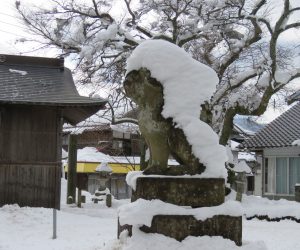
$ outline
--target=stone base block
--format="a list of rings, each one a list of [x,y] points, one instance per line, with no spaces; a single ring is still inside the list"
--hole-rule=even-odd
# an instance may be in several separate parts
[[[216,206],[220,205],[224,202],[225,192],[225,183],[224,179],[220,178],[186,178],[166,177],[162,178],[156,177],[137,177],[136,190],[132,194],[132,202],[140,198],[147,200],[155,199],[159,199],[165,202],[170,203],[177,205],[184,206],[190,206],[194,208],[199,207],[205,207]]]
[[[171,237],[179,241],[181,241],[189,236],[221,236],[224,238],[229,239],[235,242],[238,247],[242,245],[242,216],[235,217],[224,215],[217,215],[202,221],[196,219],[192,216],[188,215],[157,215],[153,217],[151,227],[145,226],[140,227],[140,230],[147,233],[159,233],[169,237]],[[118,224],[118,237],[123,230],[128,230],[130,237],[132,234],[132,226],[128,225],[122,225]]]

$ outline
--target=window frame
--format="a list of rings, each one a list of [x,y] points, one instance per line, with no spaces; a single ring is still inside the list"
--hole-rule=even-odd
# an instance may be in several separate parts
[[[264,194],[267,195],[290,196],[294,196],[294,193],[290,193],[290,175],[289,177],[290,171],[290,158],[299,158],[300,160],[300,156],[299,155],[291,156],[293,155],[289,156],[271,156],[265,157],[264,162],[264,177],[263,181],[264,187],[263,186]],[[286,186],[287,193],[277,193],[277,177],[276,179],[277,173],[277,159],[279,158],[285,158],[286,160],[287,173],[286,174],[286,182],[287,188]],[[271,189],[272,189],[270,180],[269,179],[269,175],[272,174],[272,177],[274,186],[272,192],[267,192]],[[274,161],[270,166],[270,161],[271,157]],[[299,172],[300,170],[300,164],[299,166]],[[268,178],[268,179],[266,183],[266,178]],[[272,168],[272,171],[269,170]]]

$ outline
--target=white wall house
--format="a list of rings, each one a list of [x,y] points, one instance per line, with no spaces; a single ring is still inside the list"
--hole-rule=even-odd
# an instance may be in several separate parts
[[[262,156],[261,187],[261,192],[262,196],[274,199],[284,198],[294,200],[295,184],[300,182],[300,144],[295,142],[300,139],[300,102],[299,102],[272,122],[267,125],[252,137],[244,141],[239,147],[246,150],[255,151],[257,154]],[[258,190],[257,186],[255,189]]]

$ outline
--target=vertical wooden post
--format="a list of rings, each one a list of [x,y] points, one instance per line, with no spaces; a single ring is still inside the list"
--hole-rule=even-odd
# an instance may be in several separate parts
[[[55,208],[53,210],[53,239],[56,239],[57,237],[57,212]]]
[[[82,200],[81,198],[82,190],[80,189],[78,189],[77,200],[77,205],[80,209],[81,208],[81,204]]]
[[[75,134],[70,134],[69,136],[68,155],[68,164],[67,193],[67,204],[76,203],[76,190],[77,172],[77,168],[76,170],[77,164],[77,138]]]

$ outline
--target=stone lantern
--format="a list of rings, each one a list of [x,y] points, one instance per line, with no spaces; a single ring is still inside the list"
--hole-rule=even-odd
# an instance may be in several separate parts
[[[99,191],[105,191],[106,187],[106,183],[109,179],[112,172],[112,169],[109,167],[107,162],[103,162],[97,166],[95,170],[95,172],[99,174],[99,178],[100,186],[98,190]]]
[[[102,201],[105,196],[105,198],[107,207],[111,207],[112,203],[112,198],[110,192],[111,191],[107,189],[106,184],[109,179],[112,172],[112,169],[109,167],[107,162],[103,162],[97,166],[95,170],[95,172],[99,174],[99,178],[100,186],[96,192],[95,193],[95,198],[91,199],[95,202],[93,203],[98,203],[98,201]]]
[[[250,167],[248,165],[245,160],[242,160],[238,162],[232,170],[236,173],[236,180],[235,182],[236,186],[236,190],[237,194],[236,195],[236,199],[237,201],[241,201],[242,199],[242,194],[244,193],[246,180],[246,174],[248,174],[252,173],[252,171]]]

